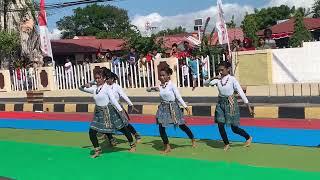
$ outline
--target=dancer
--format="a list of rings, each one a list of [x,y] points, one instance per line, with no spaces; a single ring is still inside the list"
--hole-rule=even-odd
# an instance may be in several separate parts
[[[238,105],[237,98],[234,94],[237,92],[241,97],[244,102],[249,109],[250,115],[254,114],[248,100],[243,91],[238,81],[234,77],[229,74],[229,69],[231,66],[230,62],[224,61],[219,64],[218,70],[221,76],[214,79],[210,79],[204,82],[206,86],[210,85],[212,86],[217,85],[219,92],[218,102],[216,106],[215,113],[215,121],[218,125],[219,131],[225,145],[223,150],[227,151],[230,147],[228,138],[225,129],[225,124],[230,125],[233,132],[245,138],[246,140],[245,147],[249,147],[252,141],[252,137],[244,130],[239,127],[240,121],[240,113]]]
[[[183,113],[178,105],[177,101],[179,101],[183,107],[184,107],[188,114],[190,114],[190,110],[188,108],[186,104],[183,100],[177,88],[170,80],[170,76],[173,72],[171,68],[167,67],[160,71],[160,77],[161,85],[158,87],[148,88],[147,91],[149,92],[153,90],[160,91],[161,104],[158,106],[158,110],[156,114],[156,118],[159,129],[160,135],[164,144],[164,149],[163,153],[168,153],[172,150],[167,136],[165,128],[172,124],[176,127],[177,126],[188,135],[191,140],[192,146],[194,147],[196,146],[194,136],[190,129],[185,125],[185,121],[183,117]]]
[[[89,136],[95,151],[94,155],[92,155],[92,159],[98,157],[102,152],[102,151],[97,138],[97,132],[103,133],[109,136],[109,134],[115,132],[115,130],[118,130],[124,134],[128,140],[130,145],[130,152],[135,152],[135,144],[132,137],[125,124],[123,119],[126,116],[123,114],[123,110],[118,102],[115,98],[110,88],[105,84],[106,78],[102,70],[98,70],[95,74],[95,79],[96,85],[87,84],[80,87],[79,90],[93,94],[93,97],[96,105],[95,110],[93,121],[90,123]]]
[[[116,99],[122,107],[123,110],[127,117],[127,120],[131,120],[130,119],[128,114],[120,103],[120,98],[122,98],[126,101],[129,106],[131,106],[132,110],[138,112],[138,111],[134,106],[130,99],[128,97],[124,92],[119,84],[115,83],[118,78],[118,77],[115,73],[111,72],[110,72],[106,74],[107,78],[107,84],[109,85],[113,92]],[[140,143],[141,141],[141,137],[132,125],[128,122],[125,123],[127,123],[127,127],[129,131],[135,138],[137,143]],[[109,140],[114,143],[114,140],[110,139]],[[110,138],[110,136],[107,137]]]

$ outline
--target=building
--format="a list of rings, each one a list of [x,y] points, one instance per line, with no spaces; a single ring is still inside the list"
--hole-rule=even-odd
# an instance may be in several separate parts
[[[276,40],[277,46],[278,47],[288,47],[289,38],[293,35],[295,22],[294,18],[291,19],[282,21],[281,21],[277,24],[271,27],[272,33],[272,38]],[[304,18],[304,22],[305,26],[311,33],[314,40],[320,40],[320,18]],[[263,32],[265,31],[263,30],[262,30],[257,33],[258,36],[262,37],[264,36]]]
[[[62,65],[65,63],[65,59],[68,58],[72,61],[73,64],[81,64],[87,58],[90,62],[94,62],[97,58],[97,52],[99,51],[103,53],[109,49],[111,51],[118,51],[123,50],[124,40],[118,39],[97,39],[93,36],[77,36],[72,39],[51,40],[53,54],[56,65]]]

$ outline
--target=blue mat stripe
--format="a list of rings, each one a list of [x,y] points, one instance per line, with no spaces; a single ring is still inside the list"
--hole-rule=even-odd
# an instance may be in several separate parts
[[[320,130],[291,129],[281,128],[266,128],[262,127],[242,126],[250,135],[254,137],[254,142],[259,143],[286,145],[303,146],[318,146],[320,139]],[[25,120],[6,120],[2,119],[0,122],[0,128],[32,129],[37,130],[54,130],[68,132],[88,132],[89,122],[73,122],[67,121]],[[201,139],[206,139],[219,140],[221,139],[216,125],[209,125],[205,126],[190,126],[196,138]],[[158,127],[154,124],[133,124],[137,130],[139,132],[143,135],[148,136],[159,136]],[[179,129],[173,130],[175,128],[171,127],[167,128],[167,132],[170,137],[181,137],[186,138],[187,136]],[[230,128],[226,128],[228,136],[231,141],[244,141],[243,138],[233,133]]]

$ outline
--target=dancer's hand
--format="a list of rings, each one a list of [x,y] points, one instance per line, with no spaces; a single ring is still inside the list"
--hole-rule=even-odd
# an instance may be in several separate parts
[[[209,79],[211,80],[218,79],[221,79],[221,75],[216,76]]]
[[[189,116],[191,115],[190,110],[187,106],[185,109],[187,113],[188,117]]]
[[[90,88],[92,86],[90,85],[92,84],[89,83],[85,84],[86,89],[87,88]]]
[[[252,108],[249,103],[245,104],[247,105],[249,112],[250,115],[253,116],[254,116],[255,113],[254,112],[252,109]]]

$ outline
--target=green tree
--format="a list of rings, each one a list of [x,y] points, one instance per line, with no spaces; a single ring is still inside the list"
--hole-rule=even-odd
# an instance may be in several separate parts
[[[254,43],[257,43],[258,38],[256,34],[259,29],[258,26],[257,19],[255,14],[246,14],[244,20],[242,22],[241,28],[243,29],[245,36],[253,40]]]
[[[316,18],[320,18],[320,0],[315,0],[315,1],[312,8],[313,17]]]
[[[294,19],[295,17],[294,33],[291,38],[290,37],[289,44],[293,47],[300,47],[304,41],[310,41],[312,38],[311,34],[306,28],[303,20],[304,18],[301,12],[298,11],[295,16]]]
[[[126,10],[118,8],[114,6],[108,5],[102,5],[92,4],[94,5],[89,5],[83,8],[78,8],[74,9],[74,14],[71,16],[67,16],[59,20],[57,24],[58,29],[62,31],[62,38],[72,38],[77,35],[84,36],[97,36],[103,38],[122,38],[132,31],[132,27],[130,24],[128,15]]]
[[[169,29],[159,31],[156,35],[157,36],[173,35],[178,34],[186,33],[186,29],[181,26],[177,27],[176,27],[172,29],[168,28]]]
[[[126,41],[125,45],[126,49],[131,49],[129,48],[133,47],[135,48],[137,52],[145,54],[156,49],[158,52],[162,52],[164,51],[163,40],[161,37],[156,37],[158,36],[153,35],[150,37],[145,37],[143,36],[139,33],[131,33],[130,36],[126,37],[125,40]]]
[[[1,68],[7,68],[9,67],[9,63],[13,60],[17,53],[19,49],[20,45],[20,39],[18,34],[16,33],[11,33],[4,31],[0,31],[0,52]]]
[[[306,17],[310,15],[311,13],[312,15],[312,10],[311,12],[310,8],[308,8],[298,7],[300,8],[296,9],[295,13],[300,12],[304,18],[305,17]]]
[[[275,7],[263,8],[259,10],[260,9],[255,9],[253,14],[246,14],[243,21],[242,20],[241,26],[244,30],[247,36],[256,40],[256,36],[254,35],[257,31],[265,29],[276,24],[278,20],[288,19],[292,17],[292,16],[296,11],[295,7],[289,8],[289,7],[285,5],[280,5],[282,6]]]
[[[234,15],[232,15],[232,17],[231,21],[226,23],[228,29],[229,28],[235,28],[236,26],[234,19]]]
[[[282,6],[275,7],[263,8],[259,10],[257,9],[255,9],[256,20],[258,27],[259,31],[260,30],[267,28],[276,24],[278,20],[282,20],[291,18],[293,16],[291,15],[295,13],[295,7],[289,8],[289,7],[285,5],[280,5]]]

